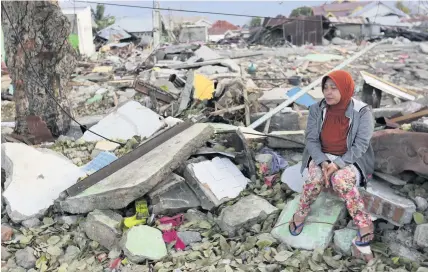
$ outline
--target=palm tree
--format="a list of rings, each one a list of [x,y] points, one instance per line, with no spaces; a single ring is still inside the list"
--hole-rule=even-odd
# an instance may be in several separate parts
[[[114,24],[115,20],[115,17],[110,15],[104,16],[105,8],[106,7],[102,4],[97,4],[96,9],[96,11],[95,12],[92,8],[91,10],[93,18],[96,24],[96,28],[95,26],[96,31],[102,30],[103,29],[110,25]]]

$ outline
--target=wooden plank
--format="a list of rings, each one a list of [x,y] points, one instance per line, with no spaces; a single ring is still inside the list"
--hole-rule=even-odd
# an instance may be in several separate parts
[[[166,141],[190,127],[193,124],[189,121],[186,121],[166,130],[160,134],[155,135],[143,143],[138,147],[134,150],[118,159],[105,167],[94,173],[67,189],[66,188],[66,192],[68,196],[75,196],[90,187],[96,184],[100,181],[121,169],[125,166],[134,161],[158,146]]]
[[[210,113],[210,115],[219,115],[229,112],[233,112],[237,110],[240,110],[245,108],[245,105],[240,105],[238,106],[237,106],[221,110],[215,111]]]
[[[389,120],[390,122],[395,123],[401,124],[413,121],[425,116],[428,116],[428,109],[426,109],[415,113],[402,116],[394,118]]]
[[[154,66],[158,67],[164,67],[172,69],[187,69],[200,67],[210,65],[219,65],[220,63],[228,59],[217,59],[215,60],[211,60],[202,62],[198,62],[189,64],[185,63],[175,64],[159,64],[159,63]]]

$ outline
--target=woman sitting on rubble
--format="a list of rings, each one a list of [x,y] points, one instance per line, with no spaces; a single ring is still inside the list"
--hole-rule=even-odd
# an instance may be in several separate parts
[[[309,171],[309,177],[304,185],[300,200],[299,208],[291,220],[289,226],[290,233],[294,236],[300,235],[304,227],[304,221],[310,210],[310,206],[324,188],[331,187],[339,197],[345,201],[346,206],[356,225],[359,229],[355,242],[356,246],[368,246],[374,237],[374,228],[369,214],[364,211],[364,203],[357,187],[362,186],[366,187],[368,175],[372,174],[374,167],[374,154],[370,142],[374,128],[372,113],[367,105],[352,98],[354,91],[354,82],[351,75],[345,71],[339,70],[332,72],[322,80],[322,90],[325,98],[320,102],[315,104],[310,107],[306,133],[306,146],[303,156],[302,172],[307,166]]]

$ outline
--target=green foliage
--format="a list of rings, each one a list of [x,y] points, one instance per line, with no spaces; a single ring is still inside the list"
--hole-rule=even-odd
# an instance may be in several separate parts
[[[97,25],[95,29],[97,31],[101,30],[115,23],[115,17],[113,16],[107,15],[106,17],[104,14],[105,10],[105,6],[102,4],[97,4],[96,9],[96,11],[95,12],[92,8],[91,10],[93,19]]]
[[[312,8],[307,6],[302,6],[304,7],[300,7],[293,10],[292,11],[290,15],[290,17],[307,16],[313,16],[313,12]]]
[[[398,1],[395,3],[395,7],[403,12],[407,14],[410,14],[411,13],[410,9],[406,6],[404,5],[402,1]]]
[[[261,26],[262,22],[262,21],[261,17],[255,17],[251,19],[250,24],[251,27],[257,27]]]
[[[79,50],[79,42],[78,35],[76,34],[70,34],[69,37],[69,41],[72,46],[75,50]]]

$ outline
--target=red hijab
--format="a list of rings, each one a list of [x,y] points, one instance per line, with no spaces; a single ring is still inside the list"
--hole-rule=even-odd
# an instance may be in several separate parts
[[[339,70],[332,72],[323,78],[322,85],[323,91],[326,80],[329,78],[335,83],[341,95],[341,98],[338,104],[334,105],[328,105],[326,114],[321,134],[321,138],[322,150],[324,153],[328,153],[340,156],[347,152],[347,134],[349,127],[349,119],[344,115],[354,93],[355,84],[351,76],[347,71]]]

